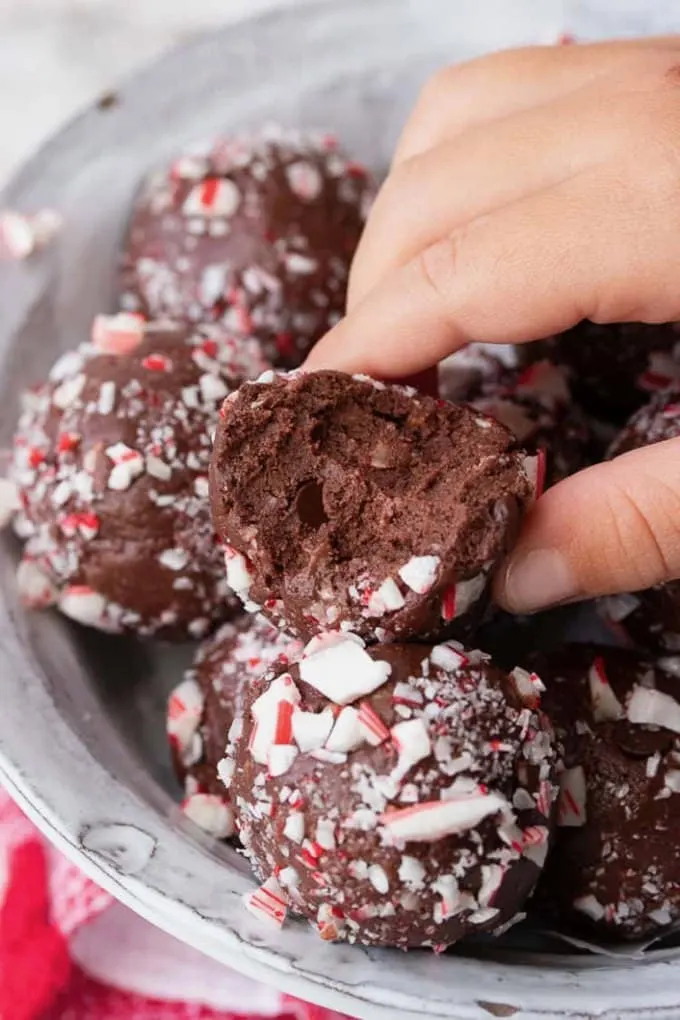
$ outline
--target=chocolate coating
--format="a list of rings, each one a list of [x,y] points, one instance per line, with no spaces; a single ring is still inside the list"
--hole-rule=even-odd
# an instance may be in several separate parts
[[[565,769],[558,811],[558,834],[537,893],[537,902],[553,921],[603,937],[633,939],[653,936],[680,918],[680,869],[676,849],[680,835],[680,704],[677,678],[672,678],[648,661],[624,649],[569,646],[533,661],[546,686],[541,705],[552,721],[564,750]],[[641,724],[639,718],[648,718],[654,725]]]
[[[481,608],[494,567],[514,540],[522,511],[532,499],[526,459],[507,430],[468,407],[453,405],[408,390],[332,371],[281,377],[270,373],[261,381],[243,386],[225,405],[216,437],[211,472],[211,503],[216,531],[227,544],[227,578],[249,608],[257,607],[305,639],[329,627],[352,630],[370,640],[394,640],[464,632]]]
[[[585,416],[572,402],[566,370],[547,361],[539,361],[517,373],[507,372],[482,386],[480,393],[472,398],[471,403],[480,410],[505,425],[529,453],[537,454],[540,450],[545,458],[545,487],[549,486],[578,471],[588,463],[592,442],[591,431]]]
[[[59,358],[44,386],[29,395],[15,437],[11,476],[19,488],[22,507],[14,526],[26,545],[18,577],[22,596],[29,605],[56,603],[63,612],[82,623],[108,630],[176,638],[201,637],[213,623],[236,613],[239,604],[226,585],[222,554],[216,543],[209,515],[207,474],[212,434],[223,397],[263,362],[253,342],[233,342],[214,326],[188,331],[151,325],[137,337],[135,349],[127,354],[103,354],[91,343]]]
[[[680,581],[672,581],[646,590],[633,593],[606,597],[598,600],[598,609],[603,619],[636,644],[657,654],[680,653]],[[680,437],[680,404],[677,392],[667,391],[656,395],[633,415],[611,444],[607,455],[608,459],[659,442]]]
[[[323,938],[402,948],[421,946],[445,947],[472,932],[494,932],[516,920],[538,877],[548,848],[555,757],[550,730],[535,708],[539,692],[527,674],[511,677],[494,667],[482,652],[463,652],[461,645],[420,646],[412,645],[373,646],[365,651],[346,636],[332,643],[316,642],[286,676],[272,674],[251,684],[244,704],[243,729],[226,753],[231,765],[230,791],[236,808],[241,841],[259,879],[266,881],[274,874],[292,911],[308,917]],[[290,731],[283,735],[275,720],[286,717],[277,698],[283,696],[293,703]],[[318,690],[317,683],[336,689],[344,707],[340,710]],[[351,673],[341,674],[348,645],[354,645]],[[267,743],[274,733],[290,742],[285,748]],[[381,677],[364,683],[377,668]]]
[[[170,166],[152,174],[143,185],[133,210],[123,257],[120,302],[125,309],[194,322],[219,320],[236,333],[255,336],[262,342],[265,355],[275,364],[293,366],[300,364],[311,347],[342,315],[350,263],[362,230],[372,194],[372,184],[365,169],[344,156],[330,137],[278,132],[251,138],[218,139],[208,152],[180,156]]]
[[[575,400],[596,418],[620,423],[645,402],[651,393],[664,389],[680,379],[680,353],[677,348],[680,335],[676,324],[650,325],[635,323],[600,325],[585,320],[576,327],[540,343],[522,345],[523,356],[531,358],[548,358],[570,369],[570,380]]]

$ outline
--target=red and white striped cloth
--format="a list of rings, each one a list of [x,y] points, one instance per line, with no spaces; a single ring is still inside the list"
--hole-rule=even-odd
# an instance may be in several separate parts
[[[0,787],[0,1020],[249,1020],[262,1017],[279,1020],[346,1020],[340,1014],[304,1003],[261,986],[204,957],[156,929],[119,904],[51,846]]]

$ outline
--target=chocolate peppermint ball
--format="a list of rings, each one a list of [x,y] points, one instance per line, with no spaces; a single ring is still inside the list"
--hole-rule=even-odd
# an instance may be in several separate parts
[[[481,387],[480,393],[471,399],[473,406],[505,425],[529,452],[540,455],[542,480],[546,488],[584,467],[588,461],[592,440],[591,431],[585,416],[573,403],[566,370],[548,361],[539,361],[516,373],[506,372]]]
[[[243,688],[273,666],[286,667],[302,650],[301,644],[287,636],[261,616],[243,616],[233,622],[226,623],[200,647],[192,668],[169,696],[167,714],[167,732],[176,772],[186,791],[182,809],[195,823],[217,838],[226,838],[234,834],[233,812],[223,784],[218,776],[218,764],[224,757],[232,724],[239,714]]]
[[[680,919],[680,869],[676,850],[680,837],[680,690],[677,680],[626,649],[568,646],[533,661],[546,686],[541,705],[551,719],[564,752],[557,837],[537,894],[537,902],[555,923],[575,926],[599,937],[635,939],[653,936]]]
[[[467,345],[446,358],[438,365],[439,392],[442,397],[452,402],[469,401],[478,396],[484,387],[498,383],[508,370],[517,366],[517,359],[514,348],[498,345],[475,343]]]
[[[305,639],[326,628],[350,629],[370,640],[396,640],[464,632],[482,608],[493,570],[514,539],[523,511],[534,495],[527,472],[536,467],[536,458],[527,458],[505,428],[472,409],[416,394],[414,390],[335,372],[301,373],[278,377],[271,371],[255,383],[246,384],[225,403],[216,437],[211,472],[211,503],[216,531],[227,544],[227,578],[249,609],[258,608]]]
[[[523,345],[521,349],[525,357],[546,357],[567,367],[575,401],[596,418],[621,423],[655,392],[664,389],[680,380],[680,335],[677,324],[650,325],[635,323],[599,325],[586,320],[574,328],[540,343]]]
[[[366,647],[354,635],[335,635],[310,643],[298,664],[253,682],[246,693],[241,728],[233,736],[222,771],[236,809],[240,838],[262,887],[245,899],[247,907],[264,919],[280,925],[288,908],[310,920],[322,938],[382,946],[442,948],[473,932],[495,932],[517,920],[539,876],[547,852],[553,803],[555,758],[551,731],[538,709],[541,681],[520,669],[508,675],[493,666],[486,655],[452,643],[435,646],[397,645]]]
[[[171,165],[152,174],[143,185],[133,211],[124,251],[120,302],[126,309],[193,322],[218,320],[239,333],[258,337],[266,355],[275,365],[299,365],[311,347],[343,314],[349,267],[361,233],[372,194],[372,184],[364,168],[345,156],[331,137],[275,131],[252,138],[219,138],[210,149],[179,156]]]
[[[146,324],[132,315],[97,318],[91,343],[62,356],[52,368],[47,382],[27,396],[14,441],[11,475],[19,490],[21,507],[14,526],[26,543],[17,578],[23,600],[32,607],[56,603],[63,613],[82,623],[114,632],[126,631],[172,638],[201,637],[213,623],[236,613],[239,604],[225,584],[223,555],[216,542],[209,515],[207,475],[214,431],[223,398],[244,378],[263,365],[258,346],[251,341],[233,341],[215,326],[191,330]]]
[[[598,601],[598,608],[602,617],[617,630],[638,645],[659,654],[680,653],[680,582],[672,581],[646,590],[603,598]],[[680,399],[677,390],[660,393],[632,416],[610,446],[607,459],[662,441],[678,438],[680,434]]]

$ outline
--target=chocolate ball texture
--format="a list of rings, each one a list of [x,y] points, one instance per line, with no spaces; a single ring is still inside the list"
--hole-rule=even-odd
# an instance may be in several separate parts
[[[598,600],[598,610],[603,619],[618,633],[642,648],[648,649],[657,655],[673,656],[680,652],[680,581],[671,581],[645,590],[605,597]],[[612,443],[607,454],[608,459],[659,442],[680,437],[680,399],[677,390],[659,393],[633,415]]]
[[[508,675],[495,667],[481,651],[464,651],[460,644],[364,646],[354,635],[335,635],[313,641],[295,666],[254,681],[246,692],[240,732],[234,733],[222,771],[236,808],[240,839],[262,885],[245,903],[259,917],[281,925],[288,909],[309,919],[322,938],[382,946],[443,948],[472,932],[497,932],[518,920],[540,873],[548,848],[553,803],[555,758],[551,731],[538,709],[541,681],[520,669]]]
[[[151,174],[141,189],[132,214],[123,256],[120,302],[125,309],[194,322],[219,321],[238,333],[259,338],[266,356],[276,365],[295,366],[301,363],[311,347],[343,314],[349,267],[362,231],[374,188],[365,169],[344,155],[330,136],[275,131],[251,138],[221,138],[209,148],[180,156],[169,166]]]
[[[243,616],[226,624],[200,646],[193,665],[170,695],[167,708],[167,733],[175,770],[186,794],[182,806],[185,815],[216,838],[228,838],[234,834],[234,818],[229,798],[218,774],[218,764],[224,757],[232,724],[240,713],[243,688],[274,666],[284,668],[300,654],[302,645],[279,630],[262,616]]]
[[[541,705],[552,721],[565,758],[557,816],[557,837],[537,893],[537,902],[553,921],[605,938],[635,939],[653,936],[680,919],[680,870],[675,849],[680,838],[680,815],[677,802],[680,792],[680,690],[676,679],[627,649],[574,644],[533,659],[530,664],[540,671],[546,688]]]
[[[464,633],[482,608],[494,568],[513,542],[523,511],[533,499],[531,474],[537,460],[526,456],[506,429],[472,409],[416,394],[414,390],[335,372],[271,374],[244,386],[225,403],[216,437],[211,472],[211,502],[215,527],[227,547],[227,577],[248,609],[258,609],[306,639],[329,628],[353,631],[369,640],[389,641]]]
[[[601,325],[585,320],[577,326],[548,340],[521,346],[523,356],[529,358],[548,358],[568,368],[574,398],[583,408],[597,419],[621,423],[654,393],[680,381],[680,334],[676,323],[653,325],[630,323]]]
[[[225,585],[223,555],[216,542],[209,515],[207,474],[213,433],[224,396],[263,363],[257,343],[232,340],[217,327],[187,329],[146,324],[132,315],[97,318],[91,342],[59,358],[44,385],[28,394],[15,437],[10,476],[19,489],[21,509],[15,519],[15,529],[26,545],[17,576],[23,601],[33,608],[55,603],[63,613],[82,623],[113,632],[126,631],[175,639],[203,636],[212,624],[237,612],[239,603]]]

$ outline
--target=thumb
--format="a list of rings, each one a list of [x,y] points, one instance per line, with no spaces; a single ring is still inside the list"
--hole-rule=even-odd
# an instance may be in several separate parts
[[[518,542],[495,580],[496,602],[513,613],[529,613],[553,605],[606,594],[640,590],[680,577],[680,437],[639,449],[579,473],[551,488],[535,505],[526,520]]]

